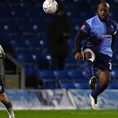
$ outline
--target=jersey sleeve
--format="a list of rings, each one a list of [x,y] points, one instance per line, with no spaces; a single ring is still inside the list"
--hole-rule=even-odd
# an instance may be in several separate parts
[[[89,33],[90,31],[90,27],[88,23],[86,22],[85,22],[80,29],[82,31],[85,33]]]
[[[81,45],[83,40],[87,39],[89,36],[90,29],[89,25],[85,22],[80,29],[77,34],[75,38],[75,43],[74,41],[75,45],[75,52],[81,52],[81,49],[82,45]]]
[[[114,22],[114,30],[113,35],[116,35],[118,30],[118,24]]]

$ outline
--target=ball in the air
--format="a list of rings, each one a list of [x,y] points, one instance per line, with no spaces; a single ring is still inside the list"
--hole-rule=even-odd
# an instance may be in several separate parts
[[[58,3],[54,0],[51,1],[45,0],[43,4],[43,8],[44,12],[48,14],[52,14],[56,12],[58,8]]]

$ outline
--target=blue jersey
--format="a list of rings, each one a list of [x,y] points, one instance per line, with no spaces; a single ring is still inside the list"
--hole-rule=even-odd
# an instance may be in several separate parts
[[[88,34],[89,34],[87,39],[85,40],[84,45],[85,46],[90,47],[88,46],[92,46],[100,52],[111,57],[112,57],[112,52],[113,54],[111,47],[112,43],[112,39],[113,35],[115,35],[117,32],[117,25],[113,20],[109,19],[108,18],[106,22],[102,22],[97,15],[87,20],[83,26],[82,26],[80,30],[83,32],[87,33]]]

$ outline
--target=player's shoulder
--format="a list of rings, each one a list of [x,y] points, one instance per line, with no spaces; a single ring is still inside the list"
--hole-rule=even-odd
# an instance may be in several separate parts
[[[109,18],[107,22],[108,22],[108,23],[114,30],[114,34],[116,34],[118,30],[118,24],[113,20]]]
[[[117,21],[112,20],[114,19],[109,18],[108,21],[108,23],[113,25],[116,26],[118,25],[116,22]]]
[[[91,23],[95,22],[97,16],[96,15],[92,17],[87,20],[86,21],[87,24],[93,24]]]

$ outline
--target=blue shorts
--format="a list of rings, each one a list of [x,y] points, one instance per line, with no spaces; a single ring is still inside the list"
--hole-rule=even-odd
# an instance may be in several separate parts
[[[97,69],[99,69],[103,71],[107,71],[111,72],[112,68],[111,59],[111,57],[102,53],[95,49],[91,47],[85,47],[87,48],[83,48],[83,51],[84,53],[88,51],[89,53],[89,50],[92,54],[92,59],[91,60],[93,63],[93,67]]]

